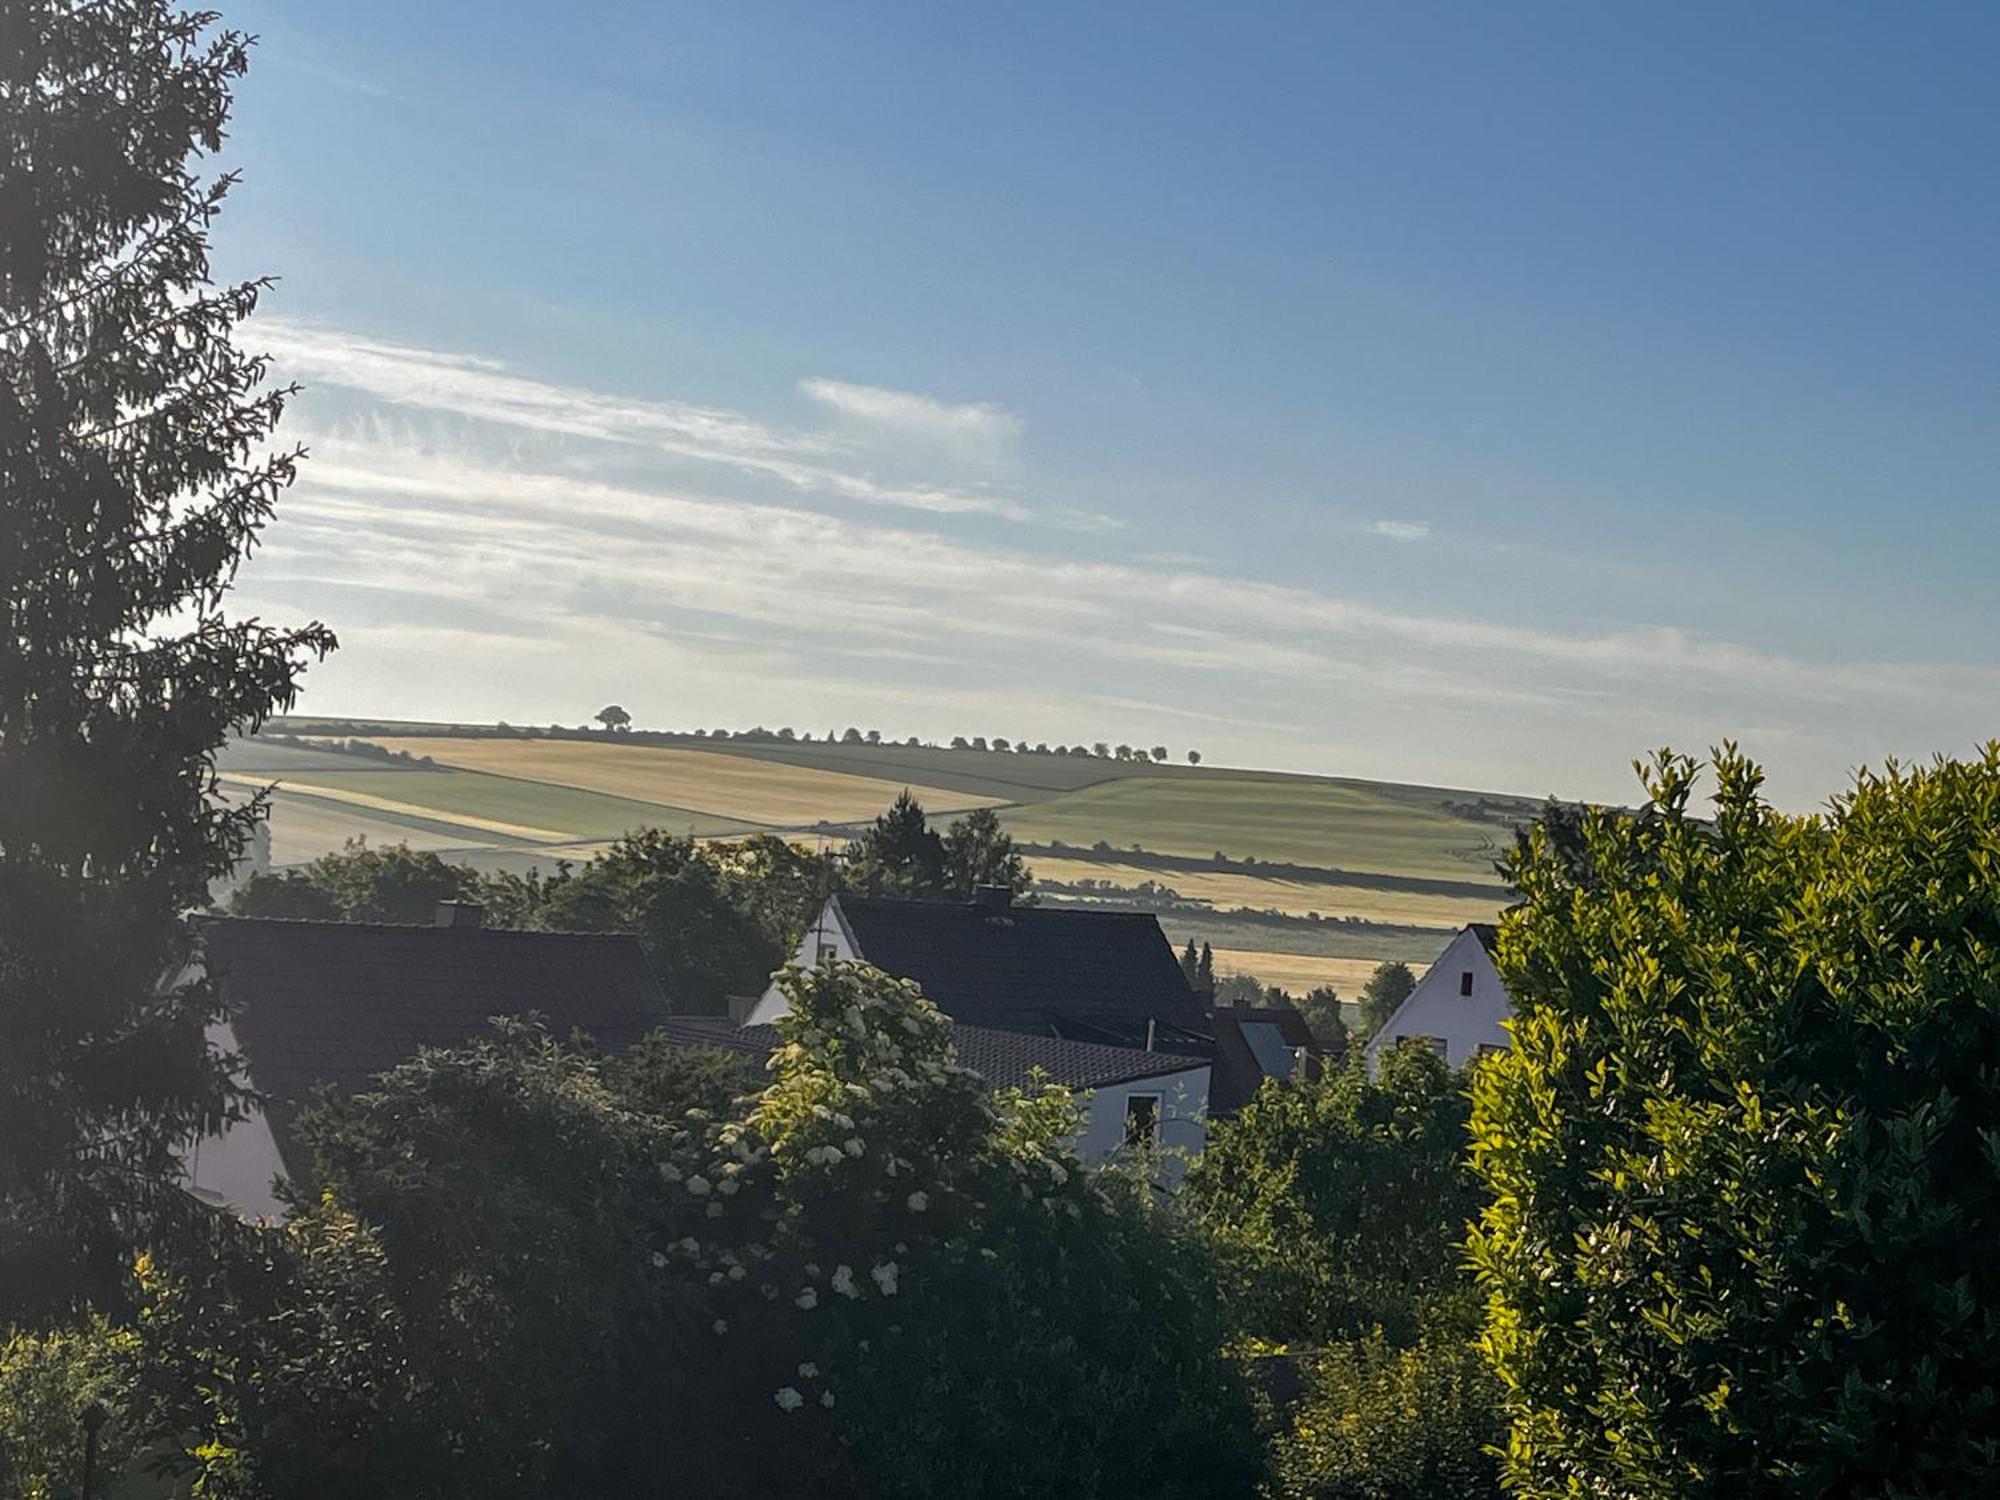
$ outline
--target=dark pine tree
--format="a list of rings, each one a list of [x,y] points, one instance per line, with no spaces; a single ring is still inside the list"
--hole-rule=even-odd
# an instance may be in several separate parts
[[[1194,941],[1191,937],[1180,957],[1180,967],[1190,987],[1196,986],[1199,968],[1199,955]]]
[[[1214,957],[1210,943],[1204,942],[1201,946],[1196,972],[1195,985],[1198,990],[1204,991],[1212,995],[1215,991]]]
[[[160,0],[8,0],[0,9],[0,621],[0,1324],[27,1307],[68,1302],[90,1290],[185,1197],[174,1188],[178,1146],[221,1120],[231,1100],[226,1076],[203,1042],[215,1006],[206,988],[179,980],[196,947],[186,914],[205,904],[210,881],[229,872],[263,808],[219,802],[212,757],[230,733],[292,703],[303,664],[334,645],[320,626],[288,631],[225,613],[225,594],[301,456],[266,448],[289,391],[268,383],[265,359],[237,350],[231,333],[255,307],[263,282],[217,287],[209,277],[208,231],[234,178],[211,171],[248,43]]]
[[[866,893],[916,899],[938,899],[947,895],[945,876],[945,849],[942,837],[930,827],[921,805],[906,788],[849,849],[849,865],[855,885]]]

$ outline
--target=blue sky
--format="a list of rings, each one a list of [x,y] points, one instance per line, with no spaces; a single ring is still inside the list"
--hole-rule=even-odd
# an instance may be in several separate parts
[[[230,14],[264,38],[229,152],[248,180],[218,232],[223,269],[283,275],[256,333],[307,387],[295,424],[316,455],[243,587],[271,615],[321,614],[348,642],[307,691],[306,710],[575,722],[614,697],[649,725],[876,725],[888,732],[1197,744],[1213,761],[1622,797],[1632,754],[1738,736],[1768,763],[1782,801],[1814,802],[1861,762],[1967,748],[1995,731],[1995,416],[2000,414],[2000,200],[1989,187],[2000,136],[2000,12],[1938,7],[957,6],[259,3]]]

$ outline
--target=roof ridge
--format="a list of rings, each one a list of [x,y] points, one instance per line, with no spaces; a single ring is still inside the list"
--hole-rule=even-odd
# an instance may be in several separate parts
[[[540,940],[617,938],[636,941],[636,935],[612,930],[590,931],[548,930],[491,926],[439,926],[433,923],[399,923],[301,917],[249,916],[226,913],[201,913],[195,918],[198,922],[293,928],[311,928],[355,932],[433,933],[478,936],[496,935]]]

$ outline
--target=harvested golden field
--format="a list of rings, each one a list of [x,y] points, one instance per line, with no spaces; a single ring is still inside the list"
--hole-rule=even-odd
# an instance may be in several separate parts
[[[373,743],[450,766],[551,785],[569,787],[777,827],[807,827],[822,821],[839,823],[874,818],[904,789],[903,783],[710,751],[580,741],[410,736],[373,738]],[[929,813],[949,813],[997,803],[992,797],[921,786],[913,788]]]
[[[1344,1001],[1355,999],[1380,961],[1372,959],[1334,958],[1254,950],[1228,950],[1214,949],[1215,969],[1219,978],[1234,973],[1250,973],[1267,985],[1276,985],[1294,995],[1302,995],[1319,985],[1332,985]],[[1421,977],[1426,965],[1411,964],[1412,972]]]
[[[1475,921],[1492,921],[1499,909],[1499,902],[1472,898],[1268,878],[1232,871],[1161,870],[1083,860],[1037,856],[1030,861],[1036,878],[1067,883],[1090,879],[1133,888],[1149,880],[1193,899],[1210,901],[1219,911],[1240,908],[1278,911],[1298,917],[1315,911],[1326,917],[1356,917],[1373,922],[1456,928]]]

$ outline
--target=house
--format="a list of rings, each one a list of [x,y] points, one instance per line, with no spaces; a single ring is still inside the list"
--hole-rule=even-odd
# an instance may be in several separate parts
[[[1321,1046],[1302,1014],[1288,1006],[1280,1007],[1216,1007],[1209,1013],[1215,1036],[1215,1050],[1209,1099],[1210,1114],[1218,1117],[1233,1114],[1255,1096],[1265,1079],[1310,1081],[1319,1077],[1326,1060]]]
[[[245,1082],[263,1101],[252,1116],[193,1146],[186,1161],[187,1184],[197,1196],[255,1218],[281,1212],[271,1179],[287,1174],[288,1128],[296,1109],[321,1085],[353,1092],[423,1048],[458,1046],[480,1034],[493,1016],[537,1013],[558,1036],[582,1032],[606,1049],[627,1046],[659,1024],[666,1004],[636,940],[628,936],[504,931],[484,928],[477,905],[442,902],[434,927],[217,917],[203,922],[206,967],[232,1017],[210,1028],[211,1046],[242,1058]]]
[[[1210,1092],[1210,1064],[1207,1059],[972,1026],[952,1020],[952,1043],[960,1061],[994,1088],[1028,1087],[1037,1071],[1048,1080],[1088,1095],[1084,1125],[1075,1143],[1084,1160],[1103,1160],[1141,1142],[1169,1152],[1163,1176],[1176,1181],[1187,1157],[1201,1149],[1205,1136],[1205,1115]],[[658,1028],[668,1040],[684,1046],[719,1048],[763,1059],[779,1044],[777,1030],[769,1023],[741,1026],[722,1018],[669,1017]]]
[[[1005,887],[982,887],[972,902],[927,902],[841,894],[830,897],[791,962],[802,969],[833,960],[862,962],[917,983],[928,998],[957,1023],[1140,1050],[1186,1054],[1206,1061],[1214,1049],[1214,1030],[1153,915],[1144,912],[1015,905]],[[789,1004],[774,981],[743,1018],[747,1025],[767,1024],[786,1012]]]
[[[952,1020],[961,1058],[997,1086],[1026,1077],[1028,1066],[1040,1066],[1053,1081],[1093,1094],[1079,1148],[1086,1159],[1113,1154],[1134,1137],[1197,1152],[1204,1141],[1217,1033],[1151,913],[1017,905],[1004,887],[982,887],[972,902],[924,902],[845,894],[829,897],[791,962],[802,969],[830,961],[863,962],[913,982]],[[746,1030],[766,1028],[790,1008],[775,980],[744,1016]]]
[[[1406,1045],[1426,1045],[1453,1067],[1461,1067],[1490,1052],[1503,1051],[1511,1044],[1505,1024],[1512,1014],[1511,1000],[1492,961],[1497,931],[1491,924],[1472,924],[1462,929],[1367,1045],[1364,1056],[1372,1074],[1385,1048]]]

